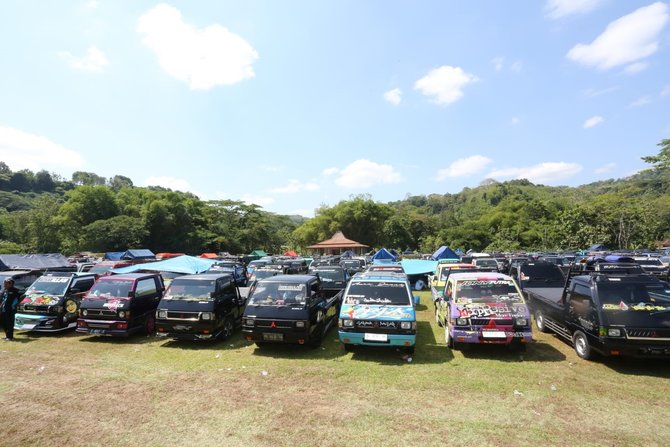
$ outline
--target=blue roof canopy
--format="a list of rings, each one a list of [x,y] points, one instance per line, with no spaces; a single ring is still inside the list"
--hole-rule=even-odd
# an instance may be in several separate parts
[[[106,252],[103,258],[103,260],[117,261],[121,260],[125,252]]]
[[[151,259],[156,259],[155,254],[151,250],[145,249],[129,249],[122,255],[122,259],[132,260]]]
[[[446,246],[442,246],[432,255],[432,259],[436,260],[445,259],[459,259],[460,257],[459,255],[448,247]]]
[[[381,248],[380,250],[376,252],[374,256],[372,256],[372,262],[374,263],[395,262],[396,260],[396,256],[395,256],[387,250],[385,248]]]
[[[161,261],[133,265],[112,270],[113,273],[129,273],[143,270],[160,271],[189,274],[201,273],[210,269],[212,265],[219,261],[185,255]]]

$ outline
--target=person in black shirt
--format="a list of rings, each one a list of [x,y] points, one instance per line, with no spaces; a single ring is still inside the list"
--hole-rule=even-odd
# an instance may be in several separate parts
[[[0,295],[3,318],[3,326],[6,336],[3,340],[9,341],[13,340],[14,322],[16,312],[20,297],[20,291],[14,287],[14,280],[8,277],[4,282],[4,287],[1,297]]]

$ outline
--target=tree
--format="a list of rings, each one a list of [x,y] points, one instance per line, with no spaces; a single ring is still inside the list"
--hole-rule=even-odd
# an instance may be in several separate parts
[[[33,185],[34,175],[31,170],[22,170],[13,173],[9,180],[9,185],[10,189],[22,192],[27,192],[31,190]]]
[[[89,186],[101,186],[106,184],[106,179],[94,173],[81,171],[75,171],[72,175],[72,181],[75,185],[82,186],[84,185]]]
[[[116,175],[109,180],[109,185],[114,191],[118,191],[122,188],[126,187],[131,188],[133,187],[133,183],[131,179],[127,177],[120,175]]]
[[[40,192],[54,192],[56,185],[50,173],[45,170],[41,170],[35,174],[34,181],[34,187],[35,191]]]
[[[139,218],[127,216],[116,216],[111,218],[97,221],[91,223],[82,228],[80,242],[81,249],[99,252],[114,251],[120,251],[125,250],[130,247],[143,247],[146,239],[149,233],[144,226],[144,222]]]
[[[664,139],[656,145],[661,148],[658,155],[641,157],[644,162],[654,165],[652,169],[659,171],[666,171],[666,172],[670,170],[670,139]]]

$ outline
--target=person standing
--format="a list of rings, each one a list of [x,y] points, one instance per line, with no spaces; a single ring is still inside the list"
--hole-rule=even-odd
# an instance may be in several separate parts
[[[14,287],[14,280],[8,277],[4,282],[4,288],[1,297],[1,304],[3,315],[3,326],[6,336],[3,340],[8,341],[13,340],[14,322],[17,307],[19,302],[20,296],[19,290]]]

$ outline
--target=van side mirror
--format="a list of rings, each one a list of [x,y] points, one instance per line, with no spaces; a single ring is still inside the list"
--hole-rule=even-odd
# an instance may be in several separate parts
[[[135,292],[133,291],[129,291],[128,293],[128,297],[130,298],[134,298],[135,296]]]

